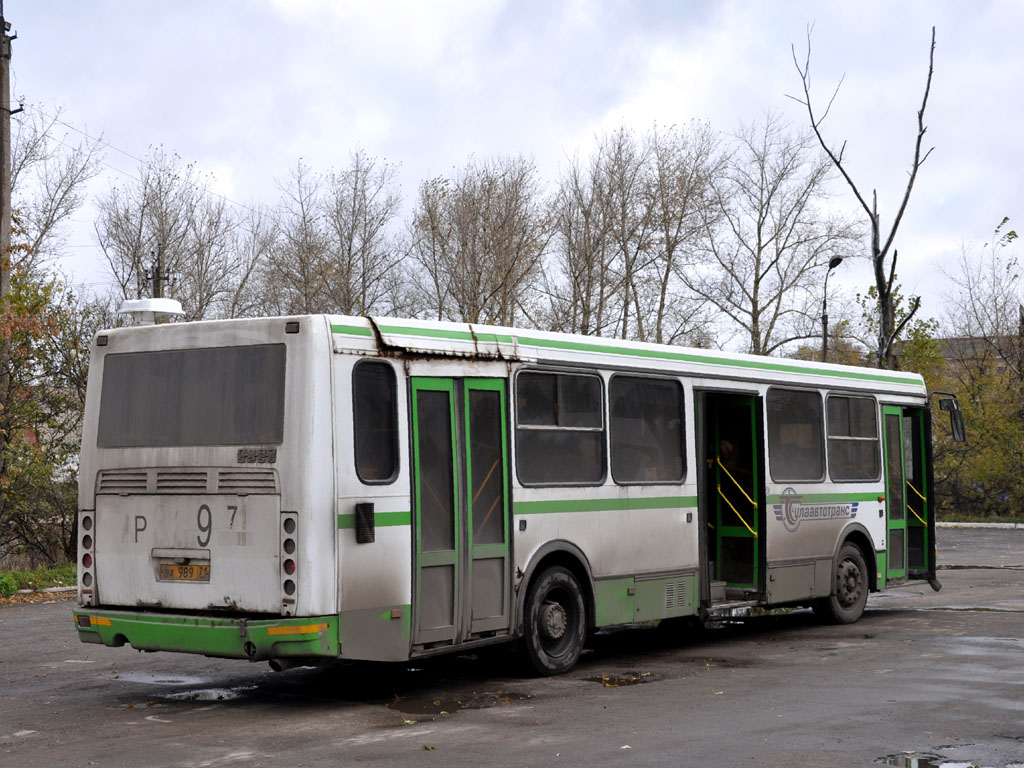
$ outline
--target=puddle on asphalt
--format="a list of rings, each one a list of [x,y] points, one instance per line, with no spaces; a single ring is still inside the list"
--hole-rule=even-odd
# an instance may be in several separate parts
[[[923,608],[920,610],[929,611],[973,612],[1013,613],[1023,613],[1024,609],[997,607],[963,606],[943,606],[941,607]]]
[[[1014,564],[992,565],[947,564],[938,565],[937,570],[1019,570],[1024,569],[1024,564],[1012,563]]]
[[[158,698],[175,701],[223,701],[235,699],[239,697],[243,691],[250,690],[256,686],[248,686],[233,689],[221,688],[196,689],[183,691],[162,695]]]
[[[986,768],[977,762],[951,761],[937,755],[908,753],[903,753],[882,758],[875,762],[898,768]]]
[[[177,675],[157,675],[139,672],[120,672],[113,670],[109,674],[115,679],[136,683],[160,685],[188,685],[197,686],[209,683],[211,681],[203,678]]]
[[[390,709],[408,714],[427,715],[441,715],[460,710],[475,709],[485,709],[509,703],[530,700],[534,695],[517,692],[490,692],[486,691],[462,697],[442,696],[397,696],[386,705]]]
[[[642,672],[638,673],[624,673],[616,675],[611,675],[603,674],[598,676],[585,678],[587,681],[600,683],[607,688],[628,686],[647,683],[651,682],[657,679],[653,676],[651,672]]]

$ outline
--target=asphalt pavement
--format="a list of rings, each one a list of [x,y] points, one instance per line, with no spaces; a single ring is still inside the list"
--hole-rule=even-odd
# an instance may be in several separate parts
[[[541,679],[520,675],[514,656],[504,650],[400,665],[341,665],[276,673],[261,664],[79,644],[68,601],[0,607],[0,766],[332,766],[336,765],[495,766],[801,766],[939,765],[1024,766],[1024,530],[942,529],[938,535],[941,593],[916,583],[873,596],[861,621],[849,626],[821,625],[809,611],[750,618],[696,633],[636,628],[600,635],[569,676]]]

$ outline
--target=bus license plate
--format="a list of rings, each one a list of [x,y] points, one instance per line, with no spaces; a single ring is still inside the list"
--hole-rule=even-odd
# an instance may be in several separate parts
[[[204,582],[209,582],[211,569],[210,564],[194,564],[160,563],[158,574],[158,581],[165,581]]]

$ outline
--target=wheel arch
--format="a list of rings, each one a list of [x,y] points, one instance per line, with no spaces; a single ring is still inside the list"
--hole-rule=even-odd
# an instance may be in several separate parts
[[[554,540],[546,543],[534,553],[525,569],[516,594],[516,608],[515,633],[518,638],[524,634],[524,606],[529,587],[535,577],[549,567],[560,566],[567,568],[576,578],[583,592],[585,605],[588,632],[594,626],[595,616],[595,585],[589,561],[584,553],[574,544],[565,540]]]
[[[871,536],[867,529],[861,523],[852,523],[843,530],[842,535],[838,538],[833,557],[833,574],[838,564],[838,559],[843,546],[848,543],[856,545],[861,551],[868,569],[868,584],[870,593],[878,591],[877,568],[877,559]],[[830,595],[834,588],[833,583]]]

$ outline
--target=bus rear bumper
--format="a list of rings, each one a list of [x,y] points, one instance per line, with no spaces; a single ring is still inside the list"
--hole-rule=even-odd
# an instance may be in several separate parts
[[[338,658],[339,652],[339,628],[337,615],[328,616],[251,620],[247,619],[189,616],[170,614],[142,613],[96,608],[74,610],[74,622],[81,642],[118,647],[127,643],[137,650],[195,653],[215,657],[247,659],[257,661],[290,657]]]

